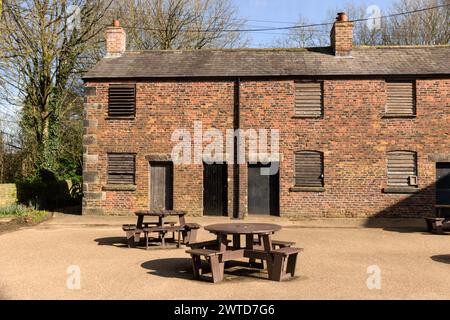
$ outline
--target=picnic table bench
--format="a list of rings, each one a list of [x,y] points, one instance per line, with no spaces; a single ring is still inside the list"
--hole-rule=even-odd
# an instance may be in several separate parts
[[[165,247],[166,243],[166,235],[171,232],[173,241],[176,241],[175,233],[178,235],[177,246],[178,248],[181,243],[181,238],[183,238],[183,243],[189,243],[195,241],[197,235],[197,231],[201,226],[195,223],[186,223],[185,217],[186,213],[182,211],[164,210],[157,210],[155,211],[139,211],[134,214],[137,216],[137,221],[136,225],[123,225],[123,229],[126,233],[127,241],[129,247],[135,247],[138,242],[139,244],[141,237],[141,233],[144,233],[145,239],[145,246],[147,250],[149,247],[149,235],[152,233],[157,233],[162,247]],[[178,225],[174,222],[168,222],[164,220],[168,217],[178,217],[179,222]],[[143,222],[146,217],[158,218],[158,222]]]
[[[236,223],[234,224],[218,224],[205,227],[205,230],[209,231],[217,236],[217,240],[190,244],[191,249],[186,251],[191,257],[194,277],[198,278],[201,272],[201,258],[204,258],[209,265],[212,273],[212,281],[215,283],[222,281],[224,277],[225,262],[243,258],[248,258],[251,266],[257,258],[266,262],[269,279],[275,281],[282,281],[288,274],[292,277],[295,276],[295,270],[297,258],[302,249],[291,247],[295,243],[288,241],[275,241],[271,239],[272,234],[280,230],[280,226],[272,224],[250,224]],[[245,235],[246,239],[246,243],[245,247],[241,247],[241,235]],[[227,236],[232,234],[233,238],[232,246]],[[259,238],[255,241],[255,234]]]
[[[428,231],[433,233],[440,234],[444,233],[444,228],[448,226],[450,227],[450,218],[447,218],[443,217],[442,212],[443,209],[450,209],[450,205],[442,204],[436,204],[435,207],[437,212],[437,216],[435,217],[426,217],[425,219],[427,226]]]

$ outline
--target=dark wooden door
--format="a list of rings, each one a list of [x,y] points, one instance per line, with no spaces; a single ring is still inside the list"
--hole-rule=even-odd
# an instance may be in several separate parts
[[[268,215],[279,216],[279,172],[274,175],[263,175],[261,169],[265,167],[270,167],[270,165],[255,164],[257,165],[249,165],[248,170],[248,210],[249,214],[260,215]]]
[[[170,163],[151,163],[150,168],[151,168],[150,177],[150,208],[153,210],[173,210],[173,165]]]
[[[204,192],[203,197],[204,215],[213,216],[228,216],[228,172],[226,164],[204,164]]]
[[[450,163],[437,163],[436,166],[436,203],[443,205],[450,205]],[[442,213],[444,217],[450,217],[450,209],[442,209]]]

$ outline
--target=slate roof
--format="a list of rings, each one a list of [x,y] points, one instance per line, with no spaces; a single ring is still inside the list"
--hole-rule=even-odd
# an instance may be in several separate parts
[[[450,46],[418,46],[416,47],[357,47],[353,49],[351,57],[337,57],[333,55],[330,48],[296,49],[246,49],[200,50],[154,51],[138,52],[128,52],[120,57],[103,59],[91,70],[84,76],[84,80],[120,78],[152,78],[215,77],[263,77],[286,76],[332,76],[385,75],[450,75]]]

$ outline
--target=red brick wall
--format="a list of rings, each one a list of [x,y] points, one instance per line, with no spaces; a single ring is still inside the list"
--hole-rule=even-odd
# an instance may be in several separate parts
[[[246,129],[279,129],[281,137],[280,200],[282,215],[332,217],[401,216],[420,216],[432,213],[434,201],[435,161],[450,161],[450,80],[417,80],[417,118],[383,118],[386,100],[384,80],[324,80],[324,119],[294,119],[294,80],[267,81],[241,81],[241,128]],[[147,209],[149,202],[149,162],[145,156],[170,154],[173,146],[170,140],[173,130],[183,128],[193,131],[193,121],[202,121],[204,129],[212,127],[222,130],[233,128],[233,112],[234,94],[232,81],[177,82],[137,83],[137,118],[132,121],[107,121],[107,83],[87,83],[87,87],[96,87],[96,92],[87,98],[85,114],[85,187],[84,214],[124,214],[139,209]],[[418,173],[420,192],[416,194],[386,194],[381,191],[386,185],[386,151],[405,150],[416,151],[418,156]],[[324,152],[325,174],[325,192],[290,192],[294,175],[293,169],[294,151],[315,150]],[[201,165],[189,166],[174,166],[174,207],[196,215],[202,215],[202,198],[203,170]],[[136,191],[103,191],[106,182],[106,152],[128,152],[137,153]],[[243,213],[247,213],[247,167],[241,165],[240,207]],[[229,214],[232,210],[232,167],[229,171]]]

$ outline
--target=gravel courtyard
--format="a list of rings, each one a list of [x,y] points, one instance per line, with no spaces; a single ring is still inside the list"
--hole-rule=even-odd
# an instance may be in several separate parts
[[[300,255],[297,265],[297,278],[280,283],[268,281],[255,274],[227,274],[224,282],[217,284],[192,280],[189,256],[181,249],[152,250],[128,249],[121,243],[123,235],[121,228],[122,223],[134,223],[134,217],[83,217],[58,215],[53,219],[36,227],[0,235],[0,298],[9,299],[226,299],[450,299],[450,236],[426,234],[424,228],[376,227],[364,228],[360,220],[318,220],[290,221],[286,219],[262,218],[251,218],[245,222],[274,222],[282,225],[284,229],[273,238],[282,240],[293,240],[306,250]],[[381,289],[367,289],[368,266],[378,266],[381,272]],[[220,222],[233,222],[226,218],[190,218],[189,222],[197,222],[203,225]],[[67,283],[78,267],[80,272],[80,288],[69,289]],[[206,240],[213,237],[208,232],[201,230],[199,239]]]

